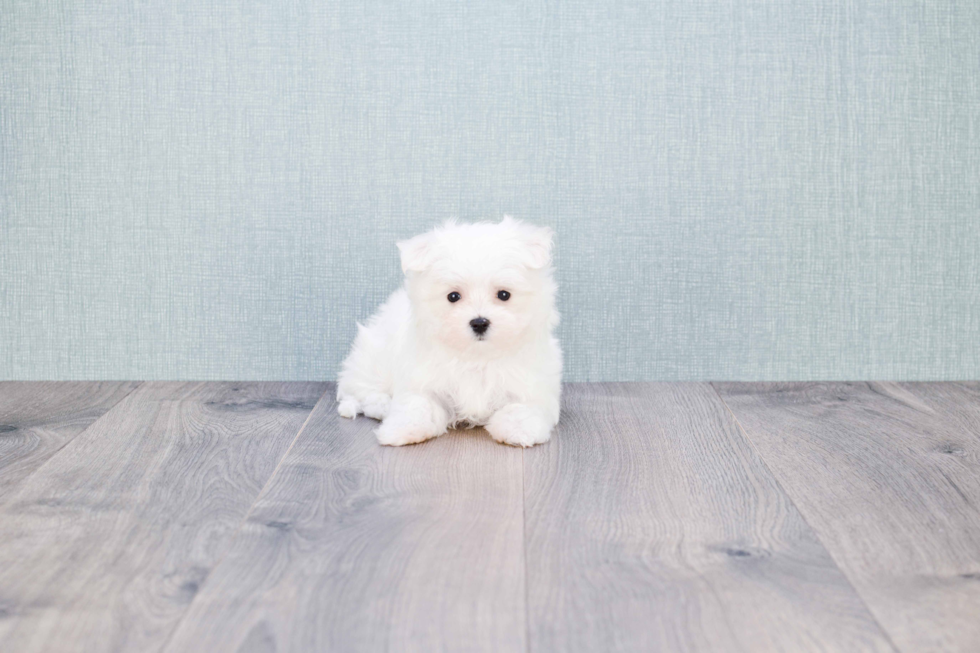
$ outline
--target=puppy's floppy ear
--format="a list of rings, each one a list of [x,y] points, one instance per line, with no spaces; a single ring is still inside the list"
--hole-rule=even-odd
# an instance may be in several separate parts
[[[422,272],[431,265],[433,258],[432,248],[434,239],[432,233],[425,233],[397,243],[398,248],[400,252],[401,266],[404,273],[413,272]]]
[[[525,245],[522,254],[522,263],[531,269],[541,269],[550,264],[554,233],[552,229],[545,227],[539,227],[519,222],[508,216],[504,216],[502,223],[516,229],[520,240]]]

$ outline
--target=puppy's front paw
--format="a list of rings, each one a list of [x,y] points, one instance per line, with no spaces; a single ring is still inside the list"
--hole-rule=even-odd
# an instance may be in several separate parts
[[[441,434],[428,427],[417,425],[394,423],[391,419],[382,423],[374,432],[380,444],[388,446],[400,446],[422,442]]]
[[[356,417],[359,411],[357,401],[351,397],[345,397],[338,403],[338,414],[343,417],[350,419],[352,419]]]
[[[378,393],[367,396],[362,403],[362,411],[365,416],[378,420],[383,420],[389,413],[391,401],[391,397],[385,394]]]
[[[399,446],[421,442],[446,433],[448,420],[448,415],[442,407],[429,399],[419,395],[403,395],[392,400],[387,416],[375,432],[380,445]]]
[[[499,442],[515,446],[528,447],[548,441],[551,433],[551,425],[542,412],[530,406],[522,404],[510,404],[494,413],[486,425],[487,430],[493,439]]]

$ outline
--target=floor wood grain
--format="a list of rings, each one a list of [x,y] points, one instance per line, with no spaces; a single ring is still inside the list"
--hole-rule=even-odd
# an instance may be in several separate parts
[[[331,383],[10,383],[0,383],[0,651],[237,651],[895,651],[980,651],[980,383],[574,384],[566,386],[562,419],[552,442],[525,451],[496,444],[479,428],[405,448],[379,448],[371,432],[376,422],[337,418]]]
[[[333,403],[323,402],[316,410],[248,518],[232,550],[199,593],[169,646],[168,651],[525,651],[525,626],[521,450],[494,443],[483,430],[456,432],[422,444],[399,448],[379,447],[370,431],[377,423],[363,417],[351,422],[338,417]]]
[[[0,382],[0,506],[12,496],[23,480],[38,468],[63,446],[89,426],[139,385],[133,382]]]
[[[0,513],[0,651],[155,651],[163,645],[209,573],[226,550],[248,510],[327,386],[313,383],[145,383],[62,448],[26,480]]]
[[[592,384],[567,386],[559,431],[551,444],[525,452],[528,608],[531,651],[884,651],[893,650],[863,603],[737,428],[722,402],[708,384]]]
[[[805,384],[717,384],[717,388],[757,449],[899,648],[908,653],[923,651],[980,651],[980,387],[976,384],[813,383]]]

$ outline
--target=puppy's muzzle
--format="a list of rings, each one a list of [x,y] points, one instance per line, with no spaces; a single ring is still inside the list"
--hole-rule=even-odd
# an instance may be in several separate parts
[[[490,320],[483,317],[478,317],[471,320],[469,323],[474,333],[481,336],[487,331],[490,325]]]

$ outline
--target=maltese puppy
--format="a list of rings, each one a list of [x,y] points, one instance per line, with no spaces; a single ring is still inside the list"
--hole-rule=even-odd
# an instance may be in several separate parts
[[[440,228],[398,243],[405,286],[393,293],[366,325],[358,325],[358,333],[338,379],[338,413],[350,419],[360,413],[383,422],[375,431],[380,444],[397,446],[420,442],[446,433],[448,428],[483,426],[498,442],[526,447],[547,441],[559,417],[562,362],[561,347],[552,332],[559,322],[551,264],[552,230],[529,225],[505,216],[500,223],[456,224],[450,221]]]

